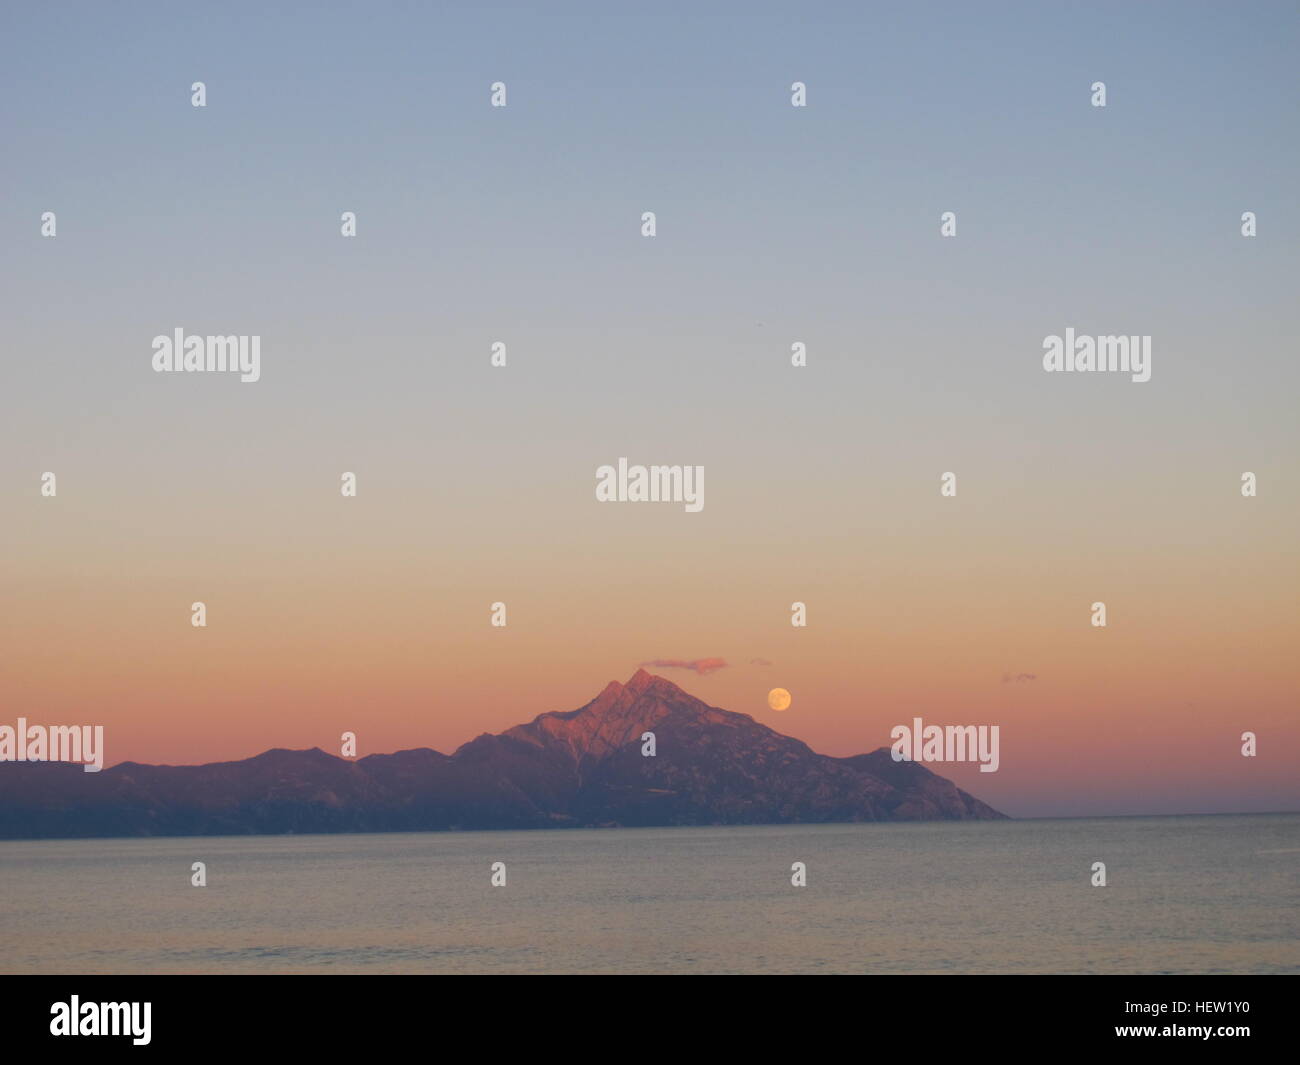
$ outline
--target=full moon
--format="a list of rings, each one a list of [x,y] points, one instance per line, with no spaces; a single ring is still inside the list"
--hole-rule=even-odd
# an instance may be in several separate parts
[[[784,711],[791,705],[791,695],[786,689],[780,688],[773,688],[768,695],[768,702],[771,709],[775,711]]]

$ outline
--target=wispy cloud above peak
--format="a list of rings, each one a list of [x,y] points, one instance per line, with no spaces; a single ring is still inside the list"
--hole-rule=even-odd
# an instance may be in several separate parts
[[[721,669],[726,668],[728,664],[725,659],[713,657],[690,660],[668,659],[657,659],[639,663],[644,668],[668,668],[689,670],[701,675],[706,675]]]

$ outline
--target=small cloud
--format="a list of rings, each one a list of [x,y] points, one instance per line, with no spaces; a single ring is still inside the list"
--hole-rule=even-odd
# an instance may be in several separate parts
[[[641,663],[642,668],[671,668],[691,670],[701,675],[705,675],[726,667],[728,664],[724,658],[703,658],[694,660],[658,659]]]
[[[761,666],[770,666],[773,664],[770,660],[763,658],[754,658],[750,660],[750,665]]]
[[[1038,678],[1036,674],[1026,673],[1020,673],[1016,674],[1004,673],[1002,677],[1002,683],[1025,683],[1034,681]]]

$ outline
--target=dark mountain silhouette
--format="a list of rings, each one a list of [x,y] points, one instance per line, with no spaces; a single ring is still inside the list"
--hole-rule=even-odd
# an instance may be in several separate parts
[[[126,762],[92,775],[71,764],[14,762],[0,764],[0,838],[241,834],[519,828],[609,825],[642,826],[1000,818],[1004,816],[919,764],[893,761],[887,748],[849,758],[826,757],[748,717],[709,706],[664,679],[639,670],[626,684],[610,683],[594,700],[576,711],[547,713],[498,735],[483,734],[447,756],[426,747],[346,761],[319,750],[271,750],[247,760],[194,766],[155,766]],[[657,755],[643,757],[641,736],[654,732]]]

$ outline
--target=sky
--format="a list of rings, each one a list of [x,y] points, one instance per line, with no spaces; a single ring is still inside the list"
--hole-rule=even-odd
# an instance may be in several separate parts
[[[649,660],[724,658],[720,670],[655,669],[711,704],[746,713],[833,756],[880,748],[896,723],[999,724],[1002,767],[934,766],[998,809],[1019,816],[1300,810],[1297,332],[1300,10],[1293,4],[467,4],[223,4],[7,5],[0,21],[0,720],[104,724],[106,760],[187,763],[247,757],[273,746],[338,748],[341,731],[356,731],[360,754],[426,745],[445,751],[550,710],[575,709]],[[705,467],[705,508],[596,501],[595,469],[621,458]],[[1065,332],[1152,336],[1152,378],[1044,373],[1042,339]],[[152,372],[153,337],[185,332],[261,336],[261,379]],[[789,711],[766,708],[774,686],[792,692]],[[790,626],[792,602],[807,603],[808,627]],[[357,473],[357,498],[340,496],[342,472]],[[356,212],[357,236],[340,236],[341,212]],[[207,604],[207,627],[191,626],[191,602]],[[791,107],[792,82],[807,84],[807,107]],[[957,236],[940,236],[942,212],[956,212]],[[790,366],[792,343],[807,344],[808,366]],[[1239,753],[1246,730],[1258,734],[1257,758]],[[1257,214],[1258,236],[1241,236],[1242,212]],[[1107,627],[1090,625],[1094,601],[1107,603]],[[57,497],[41,497],[43,472],[57,474]],[[495,81],[507,85],[507,107],[489,106]],[[1256,498],[1240,495],[1243,471],[1258,477]]]

